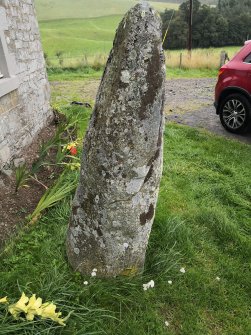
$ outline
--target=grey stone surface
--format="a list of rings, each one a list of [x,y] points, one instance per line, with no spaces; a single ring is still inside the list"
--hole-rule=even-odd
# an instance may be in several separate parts
[[[25,159],[23,158],[17,158],[13,160],[13,164],[15,168],[17,168],[21,166],[25,163]]]
[[[113,276],[141,272],[144,266],[145,253],[154,217],[155,209],[162,170],[162,141],[164,122],[163,113],[165,89],[165,64],[161,39],[161,21],[159,15],[145,2],[137,5],[127,13],[119,26],[115,37],[114,46],[110,54],[98,92],[95,106],[88,131],[84,141],[84,148],[82,160],[80,182],[74,200],[67,238],[67,251],[69,260],[74,269],[86,274],[90,274],[93,268],[97,268],[97,276]]]
[[[52,115],[49,103],[50,97],[49,87],[40,39],[33,0],[0,0],[0,20],[4,17],[4,24],[0,24],[0,38],[4,40],[4,44],[8,50],[8,63],[12,64],[8,69],[9,74],[6,72],[11,78],[0,79],[0,85],[5,85],[7,81],[16,78],[19,84],[18,89],[0,97],[0,170],[10,162],[13,158],[18,157],[22,149],[30,144],[38,132],[45,126]]]
[[[13,171],[8,169],[4,169],[3,168],[2,173],[8,177],[11,177],[13,173]]]

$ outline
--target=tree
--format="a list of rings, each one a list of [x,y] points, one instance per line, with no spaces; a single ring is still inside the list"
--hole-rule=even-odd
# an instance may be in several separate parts
[[[251,35],[251,30],[250,26],[251,22],[251,0],[220,0],[217,7],[213,8],[207,5],[201,3],[197,0],[193,0],[194,4],[193,13],[193,38],[192,43],[195,48],[203,47],[216,47],[228,45],[242,45],[245,40]],[[189,16],[189,1],[185,1],[180,6],[178,11],[175,11],[164,46],[165,49],[183,48],[187,48],[187,40]],[[161,14],[163,22],[164,29],[166,28],[169,22],[172,11],[166,11]]]

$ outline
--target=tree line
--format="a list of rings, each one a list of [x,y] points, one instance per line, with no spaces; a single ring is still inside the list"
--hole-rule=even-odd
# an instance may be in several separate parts
[[[219,0],[217,6],[213,7],[203,4],[197,0],[193,0],[193,14],[192,37],[192,44],[194,48],[201,48],[216,47],[236,45],[242,45],[244,41],[251,38],[251,0]],[[166,10],[161,15],[163,23],[163,37],[169,25],[168,32],[164,44],[164,49],[172,49],[187,48],[190,1],[188,0],[180,5],[178,10]]]
[[[173,3],[180,4],[185,0],[151,0],[151,2],[156,2],[169,3]],[[208,5],[216,5],[218,2],[218,0],[201,0],[201,3],[204,3]]]

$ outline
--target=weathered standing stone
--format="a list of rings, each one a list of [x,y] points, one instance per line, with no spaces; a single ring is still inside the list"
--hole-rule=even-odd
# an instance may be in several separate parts
[[[165,66],[161,40],[161,21],[159,15],[145,2],[137,5],[128,12],[118,27],[113,48],[110,54],[98,93],[94,110],[84,142],[80,182],[74,199],[67,239],[67,251],[69,260],[74,269],[86,274],[90,274],[93,268],[97,268],[97,276],[110,276],[140,272],[143,268],[148,240],[153,221],[162,167],[163,106],[164,102]]]

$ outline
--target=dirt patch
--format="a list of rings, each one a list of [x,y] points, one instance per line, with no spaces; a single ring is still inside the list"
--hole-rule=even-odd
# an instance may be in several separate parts
[[[52,99],[54,103],[60,103],[60,104],[64,103],[68,104],[75,100],[84,102],[88,102],[92,104],[95,100],[99,84],[101,80],[91,79],[90,80],[76,81],[54,82],[50,83],[52,91]]]
[[[24,187],[15,192],[16,182],[14,170],[10,176],[0,173],[0,214],[1,212],[0,221],[0,249],[3,247],[4,243],[11,235],[17,231],[17,227],[23,225],[28,214],[32,213],[41,197],[46,190],[44,186],[32,180],[28,181],[28,187]],[[30,146],[24,150],[20,155],[25,161],[26,166],[30,168],[33,162],[37,160],[40,146],[42,142],[46,142],[53,137],[56,131],[56,126],[53,123],[42,130]],[[40,182],[49,187],[57,178],[61,171],[57,167],[45,166],[37,173],[37,177]],[[48,154],[47,160],[51,160],[56,155],[55,150],[51,149]]]

